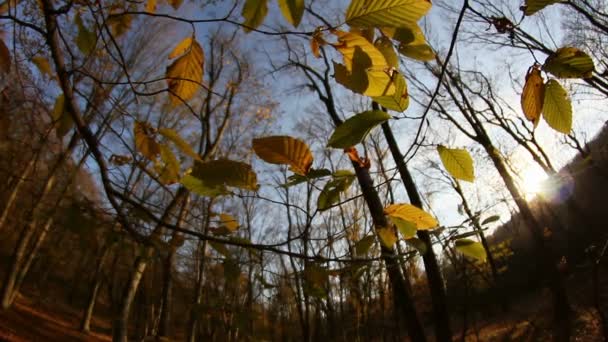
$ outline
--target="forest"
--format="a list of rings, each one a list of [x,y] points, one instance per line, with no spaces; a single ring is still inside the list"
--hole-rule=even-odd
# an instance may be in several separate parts
[[[608,341],[608,232],[604,232],[608,170],[608,0],[0,0],[0,341]]]

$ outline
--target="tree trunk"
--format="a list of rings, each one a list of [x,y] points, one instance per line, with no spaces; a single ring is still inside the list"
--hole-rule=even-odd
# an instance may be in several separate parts
[[[110,254],[111,247],[111,243],[109,243],[105,246],[104,246],[101,254],[97,261],[97,265],[92,286],[89,293],[87,305],[81,322],[80,329],[87,334],[90,330],[90,323],[92,318],[97,297],[103,278],[103,266],[107,258]]]
[[[120,311],[117,318],[115,319],[113,327],[113,342],[128,342],[128,321],[131,307],[140,283],[147,266],[148,261],[152,256],[154,252],[154,247],[146,246],[143,254],[136,259],[134,270],[130,277],[124,292]]]
[[[437,261],[432,245],[429,233],[425,231],[418,231],[417,236],[427,247],[427,251],[422,255],[427,277],[428,285],[430,290],[432,303],[436,337],[438,341],[451,341],[452,337],[450,325],[450,321],[443,279]],[[389,125],[388,123],[383,123],[382,128],[388,145],[409,197],[411,204],[422,209],[422,201],[414,181],[409,171]],[[377,104],[374,105],[378,109]]]
[[[20,267],[23,263],[29,242],[34,232],[32,225],[30,224],[24,228],[20,235],[18,242],[13,254],[9,270],[6,275],[6,279],[3,287],[1,303],[2,309],[9,309],[13,303],[15,286],[16,285]]]

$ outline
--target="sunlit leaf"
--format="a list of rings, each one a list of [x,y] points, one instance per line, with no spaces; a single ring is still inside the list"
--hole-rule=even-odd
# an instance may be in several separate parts
[[[435,53],[430,46],[425,43],[423,44],[414,44],[400,45],[398,49],[399,53],[407,57],[420,61],[430,61],[435,59]]]
[[[290,165],[290,170],[299,175],[305,176],[310,170],[313,160],[312,154],[307,144],[299,139],[288,136],[270,136],[261,138],[253,139],[253,149],[257,156],[269,163],[276,164],[283,164]]]
[[[158,130],[159,135],[160,134],[175,144],[178,148],[180,150],[185,154],[195,159],[200,160],[200,156],[193,150],[189,143],[186,142],[175,130],[166,128],[162,128]]]
[[[203,79],[204,55],[203,50],[197,41],[193,40],[189,50],[180,57],[175,60],[167,69],[166,74],[172,104],[179,104],[182,100],[186,101],[192,98],[199,89]]]
[[[7,74],[10,70],[11,62],[12,64],[10,52],[8,48],[5,44],[3,40],[0,39],[0,72]]]
[[[200,180],[210,188],[219,188],[227,186],[234,187],[253,191],[258,190],[257,177],[250,165],[242,162],[225,159],[220,159],[206,162],[195,161],[194,166],[190,175]]]
[[[359,256],[362,256],[368,253],[369,250],[373,245],[375,241],[375,237],[373,235],[369,235],[364,237],[355,244],[355,254]]]
[[[547,58],[543,66],[544,70],[560,78],[587,78],[592,77],[592,73],[595,68],[592,58],[584,52],[574,47],[564,47],[557,50]]]
[[[172,50],[168,56],[168,59],[172,59],[182,55],[190,49],[194,40],[193,40],[192,36],[191,36],[184,39]]]
[[[299,25],[301,19],[304,12],[305,6],[304,0],[278,0],[278,3],[281,10],[285,19],[295,27]]]
[[[545,87],[543,78],[542,78],[540,70],[536,67],[532,67],[528,74],[526,76],[526,80],[521,97],[521,105],[525,116],[528,120],[533,122],[534,126],[536,127],[540,119],[544,101],[544,95]]]
[[[160,146],[153,137],[153,131],[152,127],[148,124],[144,122],[135,121],[134,126],[135,148],[145,157],[149,160],[155,160],[160,153]]]
[[[369,132],[376,126],[386,121],[392,117],[390,115],[382,111],[374,110],[357,114],[345,121],[335,129],[328,142],[328,147],[339,148],[347,148],[355,145],[363,141]]]
[[[566,91],[557,80],[552,79],[546,82],[543,109],[543,117],[550,127],[561,133],[568,134],[571,132],[572,126],[572,107]]]
[[[94,32],[90,31],[84,24],[80,16],[81,15],[76,15],[74,20],[76,25],[78,29],[78,33],[76,39],[76,45],[84,55],[88,55],[95,49],[96,43],[97,38]]]
[[[385,96],[372,97],[372,99],[384,108],[400,112],[404,111],[408,108],[409,104],[409,96],[406,81],[404,77],[399,72],[394,72],[392,76],[392,80],[395,86],[395,91],[393,95]]]
[[[53,112],[53,119],[56,123],[56,133],[58,137],[63,137],[70,131],[73,126],[73,122],[72,118],[66,110],[65,107],[65,98],[63,94],[60,94],[57,98],[54,105]]]
[[[348,189],[354,180],[355,176],[352,172],[344,170],[338,174],[334,173],[332,180],[328,181],[321,192],[318,197],[317,204],[317,208],[321,211],[329,209],[330,207],[339,202],[340,198],[340,194]]]
[[[541,10],[547,6],[557,3],[561,2],[561,0],[526,0],[526,2],[524,8],[523,6],[525,15],[529,16]]]
[[[41,56],[36,56],[32,58],[32,61],[36,67],[37,67],[41,74],[46,75],[50,77],[52,77],[52,70],[49,61],[45,58]]]
[[[249,32],[253,29],[255,29],[260,26],[263,22],[268,12],[267,0],[246,0],[242,10],[242,15],[245,20],[243,24],[244,26],[243,28],[245,32]]]
[[[361,52],[368,56],[370,62],[368,67],[386,67],[387,63],[383,54],[370,42],[363,36],[354,32],[335,31],[334,33],[338,39],[338,44],[334,46],[342,55],[344,59],[344,63],[348,71],[352,71],[354,63],[353,61],[355,56],[356,48],[360,48]]]
[[[389,216],[391,219],[398,218],[403,220],[408,221],[414,224],[418,230],[426,230],[434,228],[438,226],[438,222],[432,215],[421,209],[417,207],[410,204],[394,204],[390,205],[384,209],[385,214]]]
[[[383,28],[382,30],[390,37],[400,42],[398,50],[401,55],[420,61],[429,61],[435,59],[435,54],[431,47],[427,43],[426,39],[422,30],[417,24],[411,25],[399,28]]]
[[[461,239],[455,241],[455,249],[466,256],[479,260],[484,261],[486,260],[487,256],[486,252],[482,244],[473,240],[467,239]]]
[[[390,249],[392,249],[396,242],[397,242],[398,238],[396,234],[393,229],[389,228],[377,228],[376,231],[379,237],[382,244],[386,247]]]
[[[363,27],[399,27],[414,24],[424,16],[431,9],[431,1],[427,0],[377,0],[373,1],[365,0],[352,0],[352,1],[346,12],[346,21],[350,26]]]
[[[390,217],[390,219],[397,228],[404,238],[407,239],[411,238],[415,236],[417,232],[417,228],[415,223],[405,220],[399,217],[393,216],[394,217]]]
[[[451,176],[457,179],[466,181],[473,182],[475,178],[473,160],[466,149],[452,149],[439,145],[437,148],[442,163]]]

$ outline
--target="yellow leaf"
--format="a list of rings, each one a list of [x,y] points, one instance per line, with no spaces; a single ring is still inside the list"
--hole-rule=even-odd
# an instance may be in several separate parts
[[[145,11],[149,13],[155,13],[156,11],[157,1],[155,0],[148,0],[146,3]]]
[[[486,261],[487,256],[486,251],[482,244],[478,242],[468,239],[460,239],[455,241],[455,249],[466,256],[482,261]]]
[[[268,12],[267,0],[246,0],[242,10],[242,15],[245,20],[243,28],[245,32],[249,32],[253,29],[255,29],[261,25]]]
[[[384,246],[390,249],[392,249],[396,242],[397,242],[398,238],[396,234],[393,229],[389,228],[377,228],[376,231],[380,239],[380,240]]]
[[[437,148],[440,158],[445,168],[450,174],[454,178],[470,182],[473,182],[475,178],[473,160],[467,150],[463,149],[452,149],[439,145]]]
[[[384,209],[385,214],[392,218],[395,217],[415,224],[418,230],[426,230],[434,228],[439,225],[436,219],[431,215],[425,211],[417,207],[410,204],[394,204],[390,205]]]
[[[432,5],[430,0],[377,0],[373,1],[365,0],[352,0],[346,14],[346,21],[350,26],[361,27],[399,27],[414,24],[428,12]]]
[[[178,10],[181,5],[183,1],[184,0],[168,0],[168,3],[175,9],[173,10]]]
[[[185,53],[174,61],[167,69],[166,75],[170,93],[171,104],[176,105],[182,101],[186,101],[192,98],[199,89],[203,78],[204,56],[203,50],[197,41],[193,40],[189,51]]]
[[[217,160],[202,162],[196,161],[190,175],[202,181],[207,186],[211,188],[219,188],[227,186],[236,187],[243,189],[254,191],[258,189],[257,176],[250,165],[242,162],[225,159],[219,159]]]
[[[550,127],[564,134],[570,134],[572,127],[572,107],[566,91],[556,79],[550,79],[545,86],[545,91],[543,109],[543,117]]]
[[[192,45],[193,41],[193,37],[187,37],[178,44],[172,51],[168,56],[168,59],[172,59],[177,57],[183,54],[188,50],[189,50]]]
[[[525,116],[528,120],[533,122],[534,126],[536,127],[539,121],[543,106],[545,85],[540,71],[538,67],[532,67],[526,76],[526,80],[521,97],[521,105]]]
[[[278,0],[278,3],[283,15],[289,23],[291,23],[294,27],[298,26],[301,20],[305,7],[304,0]]]
[[[525,15],[529,16],[541,10],[547,6],[560,2],[562,0],[526,0],[525,6],[523,7]]]
[[[399,59],[395,51],[391,40],[385,37],[381,37],[373,44],[382,54],[385,58],[387,65],[393,68],[397,68],[399,64]]]
[[[69,114],[65,109],[65,99],[63,94],[60,94],[57,98],[54,105],[53,114],[53,120],[55,121],[56,127],[55,126],[57,136],[60,138],[65,136],[73,126],[73,122],[72,118]]]
[[[232,216],[228,214],[222,213],[219,214],[220,220],[220,224],[225,227],[230,231],[233,232],[237,230],[239,226],[239,222]]]
[[[51,67],[47,59],[43,57],[39,56],[36,56],[32,58],[32,62],[34,63],[41,73],[50,77],[52,76],[52,72]]]
[[[417,24],[415,24],[395,29],[388,28],[381,30],[390,37],[400,42],[398,50],[400,54],[413,59],[421,61],[429,61],[435,59],[435,54],[431,47],[427,43],[426,39],[422,30]]]
[[[544,70],[560,78],[588,78],[592,77],[592,73],[595,69],[593,61],[589,55],[579,49],[572,47],[564,47],[557,50],[547,58],[543,66]]]
[[[290,165],[290,170],[299,175],[305,176],[309,171],[313,161],[312,153],[306,143],[298,139],[287,136],[270,136],[253,140],[253,149],[260,158],[269,163],[276,164],[285,164]]]
[[[155,168],[159,176],[160,181],[164,184],[172,184],[176,183],[179,179],[180,164],[171,150],[167,145],[160,145],[160,152],[162,163],[158,161],[155,164]]]
[[[189,143],[187,143],[175,130],[164,128],[157,130],[161,135],[173,142],[182,152],[191,157],[195,159],[200,160],[200,156],[193,150]]]
[[[338,43],[335,47],[343,56],[345,65],[348,71],[353,72],[353,61],[357,47],[369,58],[370,62],[368,68],[383,68],[387,67],[387,63],[383,54],[371,43],[363,36],[352,32],[336,31],[334,33],[338,39]]]
[[[392,76],[392,81],[395,86],[395,90],[394,94],[386,96],[380,96],[371,98],[380,105],[388,109],[400,112],[404,111],[408,108],[409,104],[409,96],[406,81],[404,77],[399,72],[394,72]]]
[[[159,144],[156,142],[152,136],[153,132],[153,128],[148,124],[149,123],[136,121],[134,125],[135,148],[145,157],[149,160],[154,161],[161,152]]]

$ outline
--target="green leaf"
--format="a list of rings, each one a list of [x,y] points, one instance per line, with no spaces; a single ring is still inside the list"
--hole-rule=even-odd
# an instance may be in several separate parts
[[[242,162],[225,159],[221,159],[205,162],[196,161],[190,175],[200,180],[208,187],[215,189],[220,189],[227,186],[234,187],[254,191],[258,190],[257,177],[250,165]]]
[[[547,6],[557,3],[561,2],[561,0],[526,0],[525,6],[523,7],[524,9],[524,14],[528,16],[529,16],[541,10]]]
[[[588,78],[592,77],[592,73],[595,69],[593,61],[589,55],[579,49],[572,47],[564,47],[557,50],[547,58],[543,66],[544,70],[560,78]]]
[[[354,180],[355,176],[352,172],[347,173],[342,173],[338,175],[334,174],[334,178],[332,180],[328,181],[319,195],[317,201],[317,206],[318,210],[323,211],[328,209],[335,204],[340,201],[340,194],[348,189]]]
[[[393,95],[386,96],[372,97],[373,101],[377,102],[381,106],[390,110],[401,112],[405,111],[409,105],[409,96],[406,81],[404,76],[397,72],[393,72],[392,80],[395,85],[395,91]]]
[[[78,29],[78,33],[76,39],[76,45],[84,55],[88,55],[95,49],[97,36],[96,38],[95,33],[87,29],[82,20],[80,15],[75,15],[75,23]]]
[[[268,12],[267,0],[246,0],[242,10],[242,15],[245,20],[243,24],[245,32],[249,32],[253,29],[255,29],[260,26],[263,22]]]
[[[57,98],[54,105],[53,112],[53,119],[56,123],[56,133],[59,138],[63,137],[70,131],[73,126],[73,122],[72,118],[69,114],[65,109],[65,99],[63,94],[60,94]]]
[[[230,193],[226,187],[222,185],[216,186],[212,186],[203,182],[203,181],[191,175],[185,175],[180,179],[180,183],[190,191],[197,194],[201,196],[212,197],[218,197],[216,196],[226,195]]]
[[[561,133],[568,134],[571,132],[572,126],[572,107],[566,91],[557,80],[551,79],[546,84],[545,89],[543,109],[543,117],[550,127]]]
[[[481,225],[485,225],[499,220],[500,218],[500,216],[498,215],[493,215],[488,217],[481,222]]]
[[[375,237],[373,235],[369,235],[364,237],[356,243],[354,247],[355,249],[355,253],[357,256],[361,256],[366,255],[369,250],[373,245],[375,241]]]
[[[278,0],[279,6],[285,19],[295,27],[299,26],[305,7],[304,0]]]
[[[435,53],[430,46],[425,43],[423,44],[416,44],[400,45],[398,50],[400,54],[413,59],[424,62],[434,60],[435,58]]]
[[[276,164],[285,164],[290,165],[290,170],[299,175],[304,176],[308,173],[313,162],[313,156],[307,144],[301,140],[288,136],[270,136],[268,137],[253,139],[253,149],[257,156],[269,163]]]
[[[306,176],[302,176],[297,174],[295,174],[287,178],[288,182],[280,186],[284,187],[290,187],[302,183],[315,179],[324,177],[328,176],[332,174],[330,170],[324,169],[313,169],[311,168]]]
[[[408,221],[396,216],[392,216],[394,217],[390,217],[391,220],[395,225],[398,229],[404,238],[407,239],[411,238],[415,236],[417,232],[417,227],[415,223]]]
[[[450,149],[440,145],[437,148],[440,158],[445,168],[453,178],[470,182],[473,182],[475,178],[473,160],[467,150],[463,149]]]
[[[415,225],[418,230],[426,230],[437,227],[438,223],[436,219],[430,214],[423,210],[413,205],[409,204],[393,204],[388,206],[384,209],[384,213],[392,219],[396,218],[411,222]]]
[[[346,21],[350,26],[359,27],[400,27],[414,24],[426,14],[431,9],[431,1],[427,0],[377,0],[373,1],[365,0],[352,0],[346,14]]]
[[[158,130],[160,134],[175,144],[177,148],[187,155],[197,160],[201,159],[199,155],[193,150],[189,143],[184,140],[175,130],[166,128],[162,128]]]
[[[355,145],[362,142],[371,130],[376,126],[386,121],[392,117],[390,115],[382,111],[374,110],[357,114],[345,121],[335,129],[328,142],[329,147],[344,149]]]
[[[482,244],[473,240],[467,239],[462,239],[455,241],[455,249],[466,256],[479,260],[484,261],[486,260],[487,256],[486,252]]]

